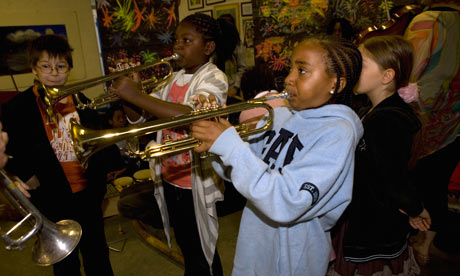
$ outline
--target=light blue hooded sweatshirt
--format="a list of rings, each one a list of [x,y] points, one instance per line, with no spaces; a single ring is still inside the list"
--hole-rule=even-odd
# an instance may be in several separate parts
[[[220,157],[212,165],[219,175],[232,181],[233,185],[247,200],[241,220],[232,275],[239,276],[302,275],[321,276],[326,274],[331,252],[330,230],[335,224],[351,200],[354,165],[354,154],[356,146],[363,133],[362,125],[357,115],[349,108],[343,105],[330,104],[319,108],[299,111],[293,111],[286,107],[276,108],[274,112],[274,125],[272,130],[253,136],[245,143],[232,127],[223,132],[209,150]]]

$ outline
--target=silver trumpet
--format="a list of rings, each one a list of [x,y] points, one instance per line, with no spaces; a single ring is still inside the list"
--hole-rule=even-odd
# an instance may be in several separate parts
[[[15,181],[20,181],[16,176],[14,181],[8,175],[5,170],[0,170],[0,187],[1,191],[11,203],[19,212],[24,218],[0,237],[5,241],[7,250],[21,250],[25,248],[24,243],[34,235],[38,235],[32,250],[32,256],[33,260],[37,265],[46,266],[54,264],[62,260],[66,257],[75,249],[78,244],[82,234],[81,226],[75,221],[71,220],[64,220],[54,223],[50,221],[40,213],[38,209],[21,193],[14,182]],[[25,222],[29,222],[32,226],[31,230],[15,240],[9,236]]]

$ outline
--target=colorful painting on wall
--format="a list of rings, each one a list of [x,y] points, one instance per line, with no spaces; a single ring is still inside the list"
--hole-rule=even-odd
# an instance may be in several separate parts
[[[282,85],[283,80],[287,72],[289,57],[294,46],[299,39],[308,35],[326,33],[327,26],[333,17],[338,17],[347,19],[352,25],[357,32],[370,26],[382,24],[388,19],[386,10],[390,10],[410,3],[415,1],[405,0],[306,0],[285,1],[257,0],[253,2],[254,14],[254,42],[256,63],[264,63],[276,72],[279,80],[278,83]]]
[[[125,67],[129,67],[152,62],[172,54],[173,38],[174,32],[178,24],[178,0],[160,1],[118,0],[97,0],[97,12],[102,52],[106,74],[120,69],[120,64]],[[146,75],[151,72],[145,72]]]
[[[34,39],[39,36],[45,34],[57,34],[67,36],[65,25],[57,24],[59,25],[42,25],[20,26],[8,26],[0,27],[0,75],[8,75],[30,73],[31,71],[28,61],[27,52],[27,48],[29,41]]]
[[[214,6],[214,14],[216,19],[220,17],[220,16],[224,14],[228,14],[232,15],[235,20],[236,26],[239,32],[240,31],[239,21],[240,23],[239,14],[239,9],[238,4],[228,4],[224,5]]]

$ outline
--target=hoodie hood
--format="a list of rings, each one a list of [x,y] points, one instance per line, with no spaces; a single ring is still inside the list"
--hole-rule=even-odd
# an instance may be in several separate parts
[[[329,104],[318,108],[312,109],[308,109],[300,111],[290,111],[304,118],[319,118],[317,119],[324,118],[324,119],[331,118],[329,119],[341,118],[349,122],[352,127],[355,134],[354,137],[355,140],[354,143],[357,144],[363,135],[363,126],[360,119],[356,113],[352,109],[345,105],[337,104]]]

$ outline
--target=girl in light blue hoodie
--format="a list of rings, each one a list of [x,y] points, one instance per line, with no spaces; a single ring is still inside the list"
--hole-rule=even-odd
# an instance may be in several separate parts
[[[232,275],[250,276],[255,275],[313,275],[325,275],[331,255],[330,231],[351,200],[355,148],[363,132],[361,123],[354,111],[344,104],[351,99],[352,90],[360,75],[362,59],[360,53],[352,43],[326,36],[308,38],[300,42],[294,50],[290,61],[291,69],[285,81],[290,106],[274,109],[274,124],[272,129],[264,133],[250,137],[246,143],[241,139],[235,129],[226,120],[196,122],[192,127],[192,135],[203,142],[195,150],[199,152],[208,151],[218,156],[213,164],[214,168],[221,176],[229,179],[240,193],[248,199],[243,213],[239,233]]]

